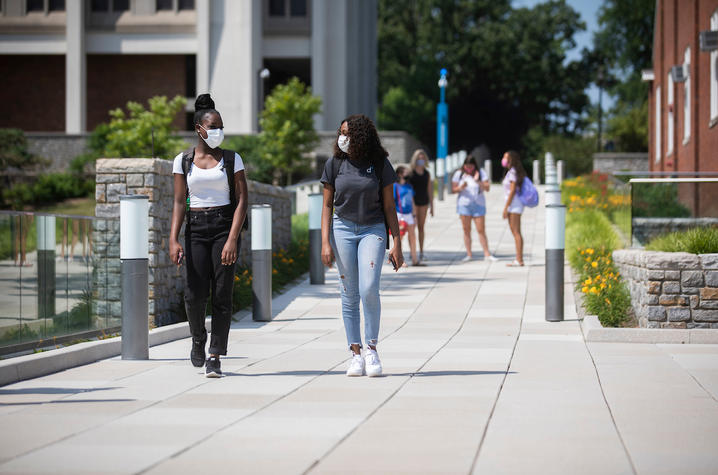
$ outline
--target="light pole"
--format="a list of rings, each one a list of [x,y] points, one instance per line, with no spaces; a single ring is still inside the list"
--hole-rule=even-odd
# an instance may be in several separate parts
[[[447,70],[443,67],[440,71],[440,77],[438,84],[440,91],[440,101],[437,106],[437,153],[436,157],[437,161],[437,168],[446,172],[446,159],[448,148],[448,105],[445,101],[445,91],[448,84],[447,75]],[[446,184],[448,175],[444,174],[439,181],[439,200],[443,200],[444,188]]]
[[[597,84],[599,89],[598,108],[598,131],[597,152],[602,152],[602,97],[603,73],[603,68],[604,67],[600,66],[597,73]]]
[[[258,130],[262,129],[261,128],[260,124],[261,122],[261,114],[263,110],[264,106],[264,81],[270,77],[270,71],[266,68],[262,68],[258,73],[259,80],[258,83],[258,101],[257,112],[258,110],[257,120]]]

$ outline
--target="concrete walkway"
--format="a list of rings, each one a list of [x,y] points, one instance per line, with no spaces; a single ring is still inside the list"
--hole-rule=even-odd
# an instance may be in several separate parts
[[[199,473],[584,473],[717,473],[718,467],[718,345],[671,345],[584,343],[571,292],[566,292],[566,322],[544,322],[543,209],[528,210],[523,219],[527,268],[508,268],[515,244],[500,216],[502,197],[498,186],[490,191],[487,227],[490,244],[503,261],[459,263],[464,249],[452,196],[438,206],[437,217],[430,219],[427,240],[429,267],[405,269],[396,274],[384,266],[380,352],[387,376],[380,378],[347,378],[344,374],[348,361],[335,272],[328,273],[326,286],[299,285],[274,301],[276,320],[262,325],[245,319],[232,327],[229,357],[223,359],[224,379],[208,379],[188,362],[188,339],[151,348],[149,361],[108,360],[0,388],[0,473],[150,473],[154,474]],[[475,238],[475,255],[481,255]]]

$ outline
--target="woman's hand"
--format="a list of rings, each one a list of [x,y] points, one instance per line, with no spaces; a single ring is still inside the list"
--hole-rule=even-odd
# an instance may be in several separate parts
[[[182,263],[182,259],[184,255],[184,251],[180,243],[176,240],[170,240],[170,257],[171,261],[179,267]]]
[[[221,256],[221,261],[222,265],[230,265],[235,263],[237,258],[237,244],[235,240],[228,239],[223,248]]]
[[[401,247],[400,245],[397,245],[397,241],[395,240],[391,250],[390,249],[388,262],[392,264],[392,257],[396,266],[394,270],[397,272],[399,268],[401,268],[404,263],[404,259]]]
[[[508,219],[508,210],[506,209],[504,209],[502,217],[504,218],[502,219]]]
[[[321,256],[322,262],[326,267],[331,268],[335,259],[334,252],[329,243],[323,243],[322,245]]]

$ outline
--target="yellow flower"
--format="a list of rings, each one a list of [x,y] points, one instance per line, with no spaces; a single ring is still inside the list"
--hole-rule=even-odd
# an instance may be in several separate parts
[[[590,285],[592,284],[592,280],[590,276],[589,278],[586,279],[585,283],[586,285]]]
[[[600,287],[601,289],[605,289],[607,285],[608,284],[602,283],[601,282]]]
[[[599,293],[599,290],[595,287],[591,287],[590,289],[590,293],[591,293],[595,295]]]
[[[594,249],[590,248],[586,250],[587,253],[592,255],[593,253],[594,255]]]
[[[591,266],[594,268],[597,268],[598,264],[596,261],[592,261],[594,262],[591,262]]]
[[[604,299],[605,301],[608,305],[611,305],[611,301],[607,298]]]
[[[589,289],[587,286],[583,286],[582,288],[582,292],[585,293],[586,293],[590,290]]]
[[[236,282],[240,280],[239,277],[240,276],[235,275],[234,277],[234,281]]]

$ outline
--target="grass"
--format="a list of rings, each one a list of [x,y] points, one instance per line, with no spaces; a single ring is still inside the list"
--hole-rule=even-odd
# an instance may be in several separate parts
[[[69,199],[62,202],[47,206],[39,207],[36,211],[45,213],[90,216],[95,216],[95,197],[88,197],[86,198],[81,198]]]
[[[718,253],[718,228],[694,228],[684,231],[674,232],[654,238],[645,246],[646,250],[669,252],[686,252],[694,254],[701,254]]]

